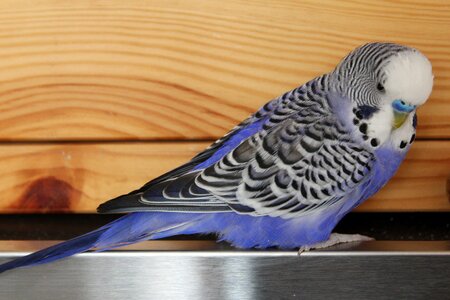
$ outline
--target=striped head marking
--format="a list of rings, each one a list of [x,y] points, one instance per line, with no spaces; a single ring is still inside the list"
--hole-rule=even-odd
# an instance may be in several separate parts
[[[391,43],[369,43],[358,48],[345,57],[331,74],[335,84],[334,90],[351,101],[352,105],[353,122],[355,129],[370,146],[377,147],[388,141],[402,149],[406,147],[404,141],[410,141],[415,133],[414,121],[417,108],[425,103],[432,91],[433,81],[432,67],[430,61],[416,49]]]

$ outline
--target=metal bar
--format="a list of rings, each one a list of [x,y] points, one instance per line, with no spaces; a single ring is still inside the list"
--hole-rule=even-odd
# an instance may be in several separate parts
[[[345,244],[325,250],[305,252],[300,255],[295,251],[259,250],[242,251],[209,241],[152,241],[120,251],[81,254],[55,263],[10,271],[0,275],[0,299],[144,299],[328,299],[450,299],[450,241],[432,242],[368,242],[360,244]],[[0,253],[0,262],[28,253],[33,243],[28,243],[27,250],[20,250],[21,242],[16,242],[16,248],[10,246],[15,242],[0,242],[0,249],[7,250]]]

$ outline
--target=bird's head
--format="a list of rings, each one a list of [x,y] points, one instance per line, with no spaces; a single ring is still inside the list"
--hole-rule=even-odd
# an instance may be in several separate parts
[[[336,90],[352,102],[353,112],[356,117],[353,121],[355,125],[367,124],[359,128],[363,135],[364,139],[370,142],[375,139],[371,144],[378,146],[397,131],[401,131],[404,124],[409,123],[413,127],[415,112],[417,108],[425,103],[431,93],[433,82],[432,66],[428,59],[416,49],[391,43],[370,43],[357,48],[344,58],[331,75],[336,83]],[[404,133],[399,138],[403,138]]]
[[[409,114],[415,112],[416,108],[425,103],[432,91],[433,81],[432,66],[428,59],[418,51],[414,49],[410,49],[398,53],[392,56],[387,63],[382,69],[382,81],[379,83],[384,87],[380,97],[383,103],[391,104],[394,114],[394,119],[391,125],[396,129],[402,126]]]

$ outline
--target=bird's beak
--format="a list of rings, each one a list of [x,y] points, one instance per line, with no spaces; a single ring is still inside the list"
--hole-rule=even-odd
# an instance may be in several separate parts
[[[403,100],[398,99],[393,101],[392,105],[394,112],[394,117],[392,127],[395,129],[399,128],[403,125],[407,118],[410,113],[416,109],[416,105],[410,105],[404,102]]]
[[[394,116],[393,125],[392,125],[394,129],[398,129],[399,128],[403,125],[407,118],[409,114],[409,113],[400,112],[394,111]]]

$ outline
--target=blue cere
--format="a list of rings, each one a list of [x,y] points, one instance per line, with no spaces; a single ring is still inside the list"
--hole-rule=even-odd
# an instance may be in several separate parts
[[[403,100],[398,99],[393,101],[392,105],[395,110],[399,112],[408,113],[412,112],[416,107],[415,105],[410,105],[405,103]]]

